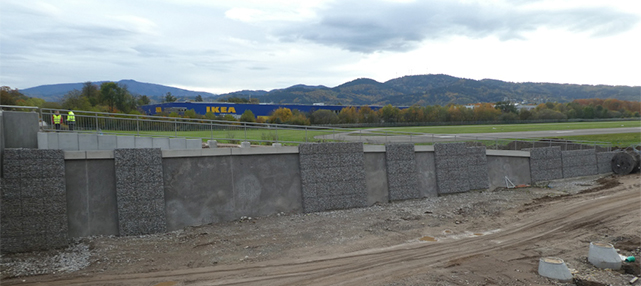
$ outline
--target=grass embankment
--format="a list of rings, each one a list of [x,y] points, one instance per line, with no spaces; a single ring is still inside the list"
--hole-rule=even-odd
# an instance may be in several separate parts
[[[623,147],[627,147],[633,145],[641,144],[641,133],[619,133],[615,134],[588,135],[568,136],[564,136],[560,138],[572,141],[592,141],[609,142],[612,146]],[[559,138],[558,136],[553,138]]]

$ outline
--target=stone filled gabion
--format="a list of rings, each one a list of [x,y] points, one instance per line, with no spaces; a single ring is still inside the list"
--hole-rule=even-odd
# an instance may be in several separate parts
[[[539,182],[559,179],[563,178],[563,164],[561,147],[557,146],[552,147],[542,148],[535,148],[530,150],[530,164],[531,178],[533,182]]]
[[[363,143],[330,143],[314,144],[299,144],[299,155],[303,200],[303,209],[306,213],[337,209],[343,209],[367,206],[367,193],[365,187],[365,171],[363,147]]]
[[[67,245],[69,240],[68,233],[67,210],[64,154],[62,150],[13,149],[4,150],[3,165],[4,178],[2,182],[0,206],[1,213],[0,246],[2,253],[23,252],[61,247]]]
[[[114,149],[114,159],[116,179],[116,191],[118,215],[119,232],[121,236],[140,235],[166,232],[166,211],[165,206],[162,161],[162,154],[160,148],[145,148],[143,149]]]
[[[389,198],[391,201],[411,199],[420,198],[420,192],[418,188],[418,176],[415,157],[414,144],[386,144],[386,154],[386,167],[388,182]]]
[[[597,164],[596,149],[587,149],[585,150],[580,150],[562,151],[563,178],[567,178],[594,175],[598,173]]]
[[[487,163],[486,150],[484,146],[478,147],[467,147],[465,143],[450,143],[446,144],[434,144],[435,156],[436,176],[439,194],[455,193],[478,189],[485,189],[489,188],[489,180],[487,168]]]

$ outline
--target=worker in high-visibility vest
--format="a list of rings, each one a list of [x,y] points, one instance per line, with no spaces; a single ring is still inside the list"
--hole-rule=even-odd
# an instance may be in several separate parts
[[[58,110],[56,110],[52,117],[52,120],[55,126],[56,131],[57,130],[60,130],[61,125],[62,121],[62,115],[60,115]]]
[[[75,113],[74,115],[73,111],[69,111],[67,117],[67,123],[70,131],[73,131],[75,126]]]

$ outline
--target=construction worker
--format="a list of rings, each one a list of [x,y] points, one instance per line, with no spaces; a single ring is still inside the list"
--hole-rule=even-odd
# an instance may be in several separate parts
[[[75,113],[74,115],[73,111],[69,111],[67,117],[67,123],[70,131],[73,131],[75,126]]]
[[[56,131],[61,129],[62,118],[62,115],[60,115],[58,110],[56,110],[52,117],[52,120],[55,126]]]

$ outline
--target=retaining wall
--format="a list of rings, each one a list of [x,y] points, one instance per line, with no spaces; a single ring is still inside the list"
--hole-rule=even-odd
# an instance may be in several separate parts
[[[2,227],[2,252],[23,251],[61,246],[66,238],[99,235],[133,235],[169,231],[191,226],[235,220],[243,216],[266,216],[281,212],[297,213],[366,206],[398,200],[427,197],[492,187],[505,187],[506,176],[515,184],[528,184],[555,169],[562,175],[564,161],[569,164],[578,156],[589,156],[588,152],[561,154],[560,149],[550,148],[531,152],[486,150],[482,147],[467,147],[463,144],[438,144],[434,147],[397,144],[385,146],[364,146],[359,143],[328,143],[324,144],[304,144],[299,147],[225,148],[189,150],[132,149],[84,151],[9,149],[9,156],[4,157],[5,174],[1,193]],[[607,161],[607,155],[596,155],[596,160],[583,163]],[[45,205],[44,200],[57,202]]]
[[[2,111],[3,120],[4,144],[4,148],[37,148],[38,146],[37,134],[39,130],[39,123],[38,114],[34,112],[3,111]]]

